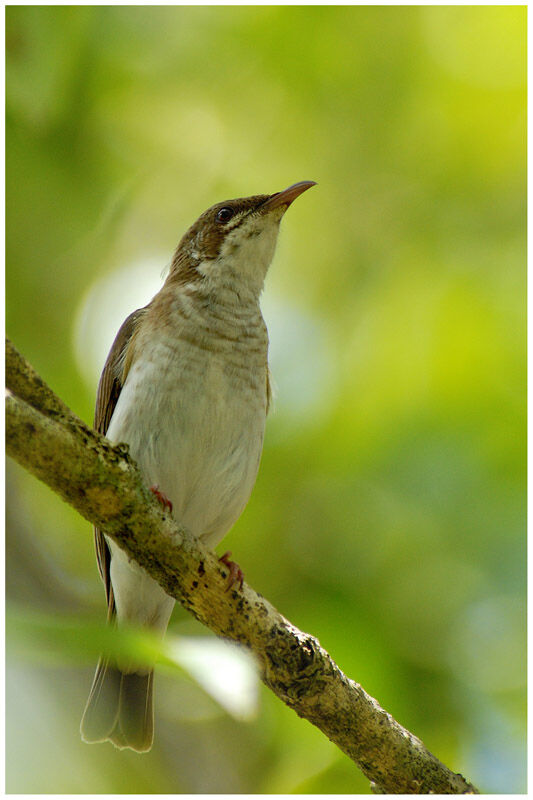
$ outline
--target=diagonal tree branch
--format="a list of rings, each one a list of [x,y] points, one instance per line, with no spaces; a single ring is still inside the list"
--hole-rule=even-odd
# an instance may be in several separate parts
[[[255,655],[263,682],[298,715],[310,721],[355,762],[372,783],[374,791],[384,793],[478,793],[474,786],[447,768],[354,681],[346,677],[314,637],[300,631],[246,583],[241,591],[225,592],[227,573],[214,554],[167,515],[149,492],[125,445],[115,446],[75,417],[7,340],[6,347],[6,437],[8,454],[49,486],[88,520],[101,528],[158,581],[163,588],[199,620],[218,635],[241,643]]]

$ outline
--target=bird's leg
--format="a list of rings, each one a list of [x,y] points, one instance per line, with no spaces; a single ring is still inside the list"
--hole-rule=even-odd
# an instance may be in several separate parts
[[[151,486],[150,490],[162,505],[164,509],[166,509],[171,513],[173,508],[172,502],[166,497],[166,495],[159,490],[158,486]]]
[[[228,582],[225,591],[228,591],[235,583],[239,583],[239,587],[242,591],[244,575],[238,564],[230,559],[231,551],[226,551],[219,559],[219,561],[229,568],[229,573]]]

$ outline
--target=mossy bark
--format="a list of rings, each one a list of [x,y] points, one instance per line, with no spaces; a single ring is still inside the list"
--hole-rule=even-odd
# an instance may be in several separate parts
[[[165,513],[145,485],[125,445],[114,446],[74,416],[8,341],[6,345],[6,437],[8,454],[54,490],[88,520],[103,530],[192,614],[218,635],[238,642],[254,653],[263,682],[288,706],[317,727],[358,765],[371,782],[376,793],[477,793],[475,787],[450,770],[426,749],[420,740],[403,727],[354,681],[347,678],[315,638],[297,629],[249,585],[226,592],[227,570],[212,552]]]

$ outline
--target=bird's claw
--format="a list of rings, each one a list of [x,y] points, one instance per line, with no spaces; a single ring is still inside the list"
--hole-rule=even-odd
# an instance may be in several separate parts
[[[166,495],[159,490],[158,486],[150,486],[150,491],[157,499],[162,505],[165,510],[172,512],[173,507],[172,503],[166,496]]]
[[[234,584],[237,583],[242,591],[244,575],[238,564],[230,559],[231,551],[227,551],[219,558],[219,562],[223,563],[229,569],[229,573],[227,585],[225,591],[229,591]]]

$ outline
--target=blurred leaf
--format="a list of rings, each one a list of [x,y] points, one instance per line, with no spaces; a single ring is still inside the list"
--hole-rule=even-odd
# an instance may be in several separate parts
[[[7,612],[6,621],[6,633],[10,643],[10,656],[27,659],[37,663],[54,664],[62,664],[66,662],[85,662],[96,660],[102,652],[114,657],[141,661],[165,660],[165,652],[157,636],[148,631],[123,626],[119,629],[81,617],[53,616],[18,608],[10,607]]]
[[[248,720],[256,716],[258,709],[258,695],[259,681],[257,668],[251,655],[243,648],[233,643],[209,637],[178,637],[169,635],[166,639],[165,652],[194,678],[197,683],[208,693],[230,714],[237,719]]]
[[[157,661],[164,666],[182,669],[229,714],[240,720],[252,719],[256,714],[258,707],[258,672],[252,657],[239,645],[205,636],[185,637],[169,633],[163,641],[149,630],[125,626],[109,626],[78,617],[52,616],[12,607],[7,612],[6,625],[10,657],[51,666],[95,660],[103,653],[116,658],[139,663]]]

